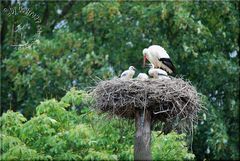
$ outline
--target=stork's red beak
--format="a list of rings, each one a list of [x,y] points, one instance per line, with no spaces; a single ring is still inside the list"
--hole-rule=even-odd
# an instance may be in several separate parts
[[[146,55],[144,55],[143,63],[143,67],[145,67],[146,61],[147,57],[146,59]]]

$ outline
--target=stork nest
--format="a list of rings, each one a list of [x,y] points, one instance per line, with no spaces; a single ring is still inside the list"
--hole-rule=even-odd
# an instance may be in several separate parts
[[[141,80],[135,79],[127,80],[115,79],[103,81],[98,82],[97,86],[93,89],[92,93],[94,98],[96,102],[94,106],[104,112],[108,112],[111,114],[115,114],[121,117],[133,119],[135,116],[135,110],[147,110],[151,113],[152,121],[159,121],[164,122],[169,130],[176,128],[187,129],[191,129],[193,124],[197,122],[197,115],[202,108],[201,104],[200,97],[195,88],[188,82],[180,78],[175,78],[171,77],[171,80],[163,80],[155,79]]]

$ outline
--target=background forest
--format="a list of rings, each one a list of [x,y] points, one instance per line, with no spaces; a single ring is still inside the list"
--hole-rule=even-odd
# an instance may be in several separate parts
[[[0,119],[1,127],[1,152],[3,159],[101,159],[121,160],[133,159],[133,143],[134,127],[131,121],[114,118],[109,122],[109,116],[98,113],[90,109],[91,101],[87,93],[88,88],[94,85],[96,79],[110,79],[118,75],[132,64],[140,71],[147,70],[142,68],[142,50],[153,44],[158,44],[166,49],[176,67],[176,75],[191,81],[198,91],[205,96],[204,103],[207,110],[201,114],[199,123],[195,128],[193,139],[192,152],[187,151],[185,134],[180,135],[173,132],[167,135],[161,135],[157,137],[158,131],[154,132],[152,153],[154,159],[170,160],[197,159],[230,159],[239,160],[239,36],[239,1],[216,1],[212,2],[204,1],[156,1],[152,2],[142,1],[126,2],[122,0],[97,2],[89,1],[31,1],[27,0],[13,1],[1,1],[1,115]]]

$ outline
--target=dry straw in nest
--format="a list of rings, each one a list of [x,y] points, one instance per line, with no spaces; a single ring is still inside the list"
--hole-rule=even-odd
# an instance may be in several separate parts
[[[134,118],[136,110],[144,109],[150,111],[152,116],[152,121],[158,121],[165,122],[168,126],[168,128],[173,129],[173,126],[178,128],[179,126],[181,129],[192,129],[192,125],[197,119],[197,115],[201,109],[200,97],[196,90],[189,82],[185,81],[180,78],[171,78],[170,80],[166,79],[165,80],[155,79],[141,80],[135,79],[127,80],[115,79],[103,81],[98,82],[92,93],[96,101],[95,107],[105,112],[113,113],[119,116],[127,118]]]

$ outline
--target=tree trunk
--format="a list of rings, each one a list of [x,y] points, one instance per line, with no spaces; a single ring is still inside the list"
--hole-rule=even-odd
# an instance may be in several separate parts
[[[144,110],[139,110],[141,111],[136,111],[135,118],[136,133],[135,136],[134,155],[134,160],[152,160],[151,151],[151,115],[149,111],[147,110],[145,110],[145,114],[144,115]]]

